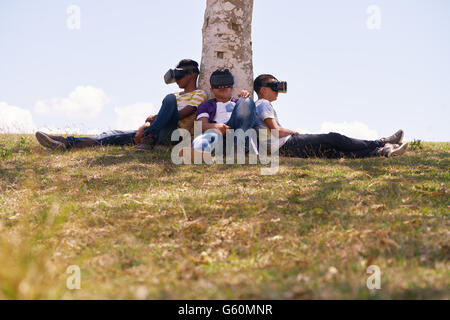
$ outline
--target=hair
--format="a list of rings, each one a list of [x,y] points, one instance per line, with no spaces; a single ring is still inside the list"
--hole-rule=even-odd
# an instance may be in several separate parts
[[[220,75],[221,76],[229,76],[231,75],[232,77],[232,74],[229,69],[218,69],[211,74],[211,79],[214,76]]]
[[[234,84],[234,78],[232,74],[229,69],[218,69],[212,73],[210,77],[210,81],[211,87],[213,84],[213,78],[217,77],[218,78],[223,80],[221,81],[228,81],[228,82],[232,87]]]
[[[195,61],[190,59],[184,59],[180,61],[176,67],[178,68],[187,67],[193,67],[195,73],[199,73],[199,69],[198,68],[199,64]]]
[[[277,80],[275,79],[277,78],[270,74],[261,74],[263,75],[259,75],[254,81],[254,90],[258,95],[259,93],[263,83],[265,83],[270,80],[273,79]]]

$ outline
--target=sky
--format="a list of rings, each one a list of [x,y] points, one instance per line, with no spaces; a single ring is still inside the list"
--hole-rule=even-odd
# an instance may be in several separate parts
[[[373,139],[389,135],[403,127],[407,140],[450,141],[450,0],[313,0],[255,0],[252,26],[254,74],[270,73],[287,82],[289,91],[274,104],[281,123],[285,127],[308,133],[336,131],[358,138]],[[202,29],[206,0],[57,0],[0,0],[0,132],[31,132],[38,129],[56,132],[96,134],[109,129],[136,129],[148,115],[156,113],[165,95],[179,90],[175,85],[165,85],[163,74],[185,57],[201,62]],[[79,8],[79,19],[74,21]]]

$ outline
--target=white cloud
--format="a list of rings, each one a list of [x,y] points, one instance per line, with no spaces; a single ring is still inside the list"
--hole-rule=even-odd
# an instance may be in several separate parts
[[[55,98],[37,101],[34,107],[34,111],[39,114],[47,115],[52,114],[63,115],[71,119],[95,119],[100,113],[105,105],[109,103],[109,99],[103,90],[89,86],[78,86],[70,93],[68,98]]]
[[[0,102],[0,133],[33,133],[35,129],[35,126],[33,121],[31,112],[25,109],[14,106],[9,105],[5,102]]]
[[[336,132],[352,138],[368,140],[375,140],[380,138],[380,137],[376,130],[372,130],[365,124],[361,122],[357,121],[351,122],[343,122],[339,123],[335,122],[326,122],[322,123],[320,129],[317,131],[313,131],[305,129],[295,129],[301,133],[323,133]]]
[[[123,107],[119,107],[115,108],[115,112],[117,117],[116,122],[116,129],[121,130],[135,130],[144,124],[145,120],[148,116],[157,114],[158,110],[153,104],[149,103],[138,103]]]

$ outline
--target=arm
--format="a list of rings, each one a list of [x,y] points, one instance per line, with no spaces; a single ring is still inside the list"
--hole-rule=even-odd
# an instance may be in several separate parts
[[[225,135],[227,129],[231,129],[232,128],[224,124],[210,123],[209,124],[209,119],[205,117],[202,118],[201,117],[198,121],[202,122],[202,132],[213,129],[213,130],[217,130],[221,135]]]
[[[278,130],[279,134],[279,138],[280,138],[294,134],[298,134],[298,132],[283,128],[279,127],[275,119],[273,118],[266,118],[264,121],[264,122],[270,130]]]
[[[179,120],[181,120],[193,114],[197,109],[196,107],[188,105],[189,106],[184,107],[183,109],[179,110]]]
[[[142,139],[144,136],[144,132],[149,126],[150,128],[151,122],[146,122],[145,124],[138,129],[136,133],[134,138],[134,142],[138,145],[141,143]]]

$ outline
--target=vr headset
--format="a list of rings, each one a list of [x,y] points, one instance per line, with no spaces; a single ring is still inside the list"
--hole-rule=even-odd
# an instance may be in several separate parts
[[[178,80],[182,79],[185,76],[190,73],[195,73],[199,74],[199,69],[195,67],[191,69],[181,69],[183,68],[170,69],[164,76],[164,80],[166,84],[169,84],[174,83]]]
[[[219,74],[215,74],[214,72],[210,78],[210,84],[212,89],[226,88],[230,88],[234,86],[234,78],[230,71],[228,69],[222,70],[218,71]]]
[[[270,83],[263,83],[262,86],[271,88],[273,91],[281,93],[287,93],[287,82],[283,81],[279,81],[277,80]]]

